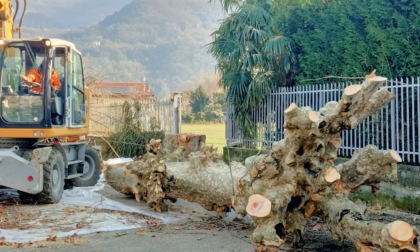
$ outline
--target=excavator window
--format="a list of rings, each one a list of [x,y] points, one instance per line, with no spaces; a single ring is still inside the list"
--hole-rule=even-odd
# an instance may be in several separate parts
[[[67,78],[66,59],[67,51],[65,47],[58,47],[54,49],[53,62],[53,69],[58,73],[61,85],[61,87],[57,92],[52,92],[51,103],[51,112],[52,112],[51,116],[53,125],[62,125],[66,123],[67,118],[65,117],[64,110],[66,103],[65,96],[66,98],[66,93],[69,89],[67,86]]]
[[[84,81],[82,64],[81,55],[74,51],[72,51],[72,59],[71,88],[70,93],[71,91],[71,99],[72,121],[72,125],[83,125],[86,119],[86,101],[84,93],[85,93],[84,86]]]
[[[6,45],[2,58],[1,79],[1,117],[5,123],[39,124],[48,118],[45,114],[46,110],[44,95],[45,87],[51,86],[47,81],[51,79],[51,75],[48,79],[46,74],[52,74],[47,69],[47,63],[52,54],[49,47],[46,47],[43,43],[38,41],[30,42],[12,42]],[[36,72],[36,80],[31,81],[28,77],[34,78]],[[60,108],[56,111],[63,111]]]
[[[44,100],[42,96],[29,95],[28,88],[22,85],[21,76],[37,63],[37,55],[43,53],[45,54],[45,48],[40,47],[36,44],[32,46],[26,43],[20,42],[10,43],[4,51],[2,59],[1,84],[1,118],[7,123],[39,124],[45,119],[44,110]]]
[[[3,63],[2,72],[2,88],[3,94],[13,94],[19,87],[19,77],[18,73],[21,71],[22,65],[22,58],[19,56],[20,52],[18,49],[13,48],[9,48],[5,51],[5,55]]]

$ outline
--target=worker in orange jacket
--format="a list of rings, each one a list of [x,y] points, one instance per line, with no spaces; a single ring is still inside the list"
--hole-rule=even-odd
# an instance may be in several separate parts
[[[39,86],[37,85],[31,85],[31,91],[39,93],[43,93],[44,89],[43,87],[44,71],[46,68],[46,62],[45,58],[38,68],[34,68],[30,70],[26,76],[27,77],[21,77],[27,81],[32,82],[39,84]],[[51,86],[53,87],[55,91],[59,91],[61,87],[61,83],[59,73],[54,69],[52,73],[51,80]]]

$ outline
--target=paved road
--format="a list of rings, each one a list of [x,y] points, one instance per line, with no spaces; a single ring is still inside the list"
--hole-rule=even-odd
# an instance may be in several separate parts
[[[233,234],[224,230],[220,231],[214,230],[180,230],[169,233],[164,231],[158,232],[147,232],[140,234],[134,231],[110,232],[106,233],[87,235],[76,239],[80,245],[75,245],[61,241],[53,242],[49,242],[45,244],[30,246],[26,246],[22,248],[0,247],[0,251],[69,251],[146,251],[213,251],[255,251],[255,246],[249,243],[247,238],[243,237],[237,237]]]

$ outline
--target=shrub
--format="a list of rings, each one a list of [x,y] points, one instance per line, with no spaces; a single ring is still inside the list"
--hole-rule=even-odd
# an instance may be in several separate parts
[[[111,135],[108,140],[110,144],[120,157],[134,157],[144,155],[146,152],[146,146],[151,139],[164,139],[164,132],[162,131],[142,132],[137,129],[133,128],[129,128],[125,130],[117,132]],[[104,151],[104,155],[108,158],[112,157],[116,157],[116,155],[109,145]]]
[[[182,122],[187,123],[193,123],[195,122],[195,118],[194,113],[183,113],[182,116]]]

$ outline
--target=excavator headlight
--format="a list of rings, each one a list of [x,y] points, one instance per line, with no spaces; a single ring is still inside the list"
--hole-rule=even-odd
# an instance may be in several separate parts
[[[45,39],[44,41],[43,39],[43,42],[46,47],[50,47],[51,45],[51,41],[49,39]]]
[[[5,41],[4,40],[0,40],[0,46],[4,45],[5,43]]]

